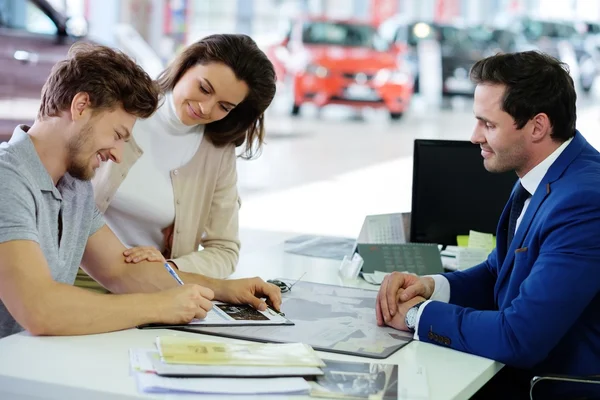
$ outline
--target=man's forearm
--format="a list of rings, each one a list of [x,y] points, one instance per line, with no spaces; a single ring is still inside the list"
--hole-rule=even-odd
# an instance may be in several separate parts
[[[149,293],[167,289],[174,287],[178,285],[177,281],[168,273],[163,263],[159,262],[141,262],[136,264],[125,264],[118,269],[123,272],[105,285],[111,292],[120,294],[131,293]],[[216,292],[219,290],[221,280],[207,277],[200,274],[188,273],[176,270],[178,275],[184,283],[188,283],[195,284],[209,288]]]
[[[96,293],[83,289],[60,283],[52,282],[52,287],[37,291],[39,294],[29,297],[26,314],[25,328],[38,335],[74,335],[100,333],[130,328],[145,323],[157,322],[159,314],[157,305],[153,301],[150,295],[142,294],[120,295],[105,295]]]

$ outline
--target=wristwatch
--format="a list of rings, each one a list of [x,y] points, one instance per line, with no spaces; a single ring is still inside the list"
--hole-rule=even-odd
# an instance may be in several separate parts
[[[405,323],[407,327],[410,331],[414,333],[417,320],[418,311],[420,307],[424,302],[425,301],[416,304],[407,311],[405,318]]]

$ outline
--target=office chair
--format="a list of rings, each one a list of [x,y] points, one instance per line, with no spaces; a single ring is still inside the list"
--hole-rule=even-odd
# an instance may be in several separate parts
[[[589,376],[585,377],[564,375],[548,375],[544,376],[535,376],[531,379],[530,384],[530,392],[529,394],[530,400],[534,400],[533,393],[534,387],[538,382],[545,381],[555,381],[576,383],[589,384],[600,384],[600,376]]]

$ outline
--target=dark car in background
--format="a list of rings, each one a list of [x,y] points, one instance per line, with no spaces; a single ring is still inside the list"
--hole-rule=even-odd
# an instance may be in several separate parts
[[[468,73],[472,65],[478,60],[484,56],[485,44],[470,35],[469,29],[449,24],[444,24],[426,21],[409,21],[393,17],[381,24],[379,30],[381,35],[395,47],[399,56],[405,59],[412,67],[412,72],[415,79],[415,92],[419,91],[418,53],[417,48],[420,41],[425,40],[435,40],[440,44],[442,73],[442,96],[472,96],[475,86],[469,81]]]
[[[523,35],[530,44],[541,51],[561,60],[566,62],[560,49],[561,43],[569,43],[573,49],[579,71],[580,84],[583,91],[588,93],[591,89],[594,81],[600,71],[598,64],[600,60],[597,46],[587,39],[585,33],[578,31],[572,22],[554,21],[530,18],[524,18],[513,23],[511,28],[518,33]]]
[[[84,20],[71,20],[54,8],[45,0],[0,0],[0,64],[2,68],[0,75],[0,141],[8,140],[16,124],[26,123],[31,124],[38,111],[41,90],[54,64],[65,58],[71,45],[86,35],[87,27]]]

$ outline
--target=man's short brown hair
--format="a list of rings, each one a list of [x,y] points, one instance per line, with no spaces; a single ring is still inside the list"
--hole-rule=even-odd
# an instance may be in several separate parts
[[[129,57],[123,53],[105,46],[81,42],[73,45],[69,51],[67,59],[59,62],[54,66],[42,90],[41,103],[37,119],[56,116],[70,108],[72,100],[77,93],[84,92],[88,94],[94,111],[111,110],[121,107],[128,113],[141,118],[146,118],[152,115],[158,106],[159,92],[158,86],[149,76],[146,72]]]

